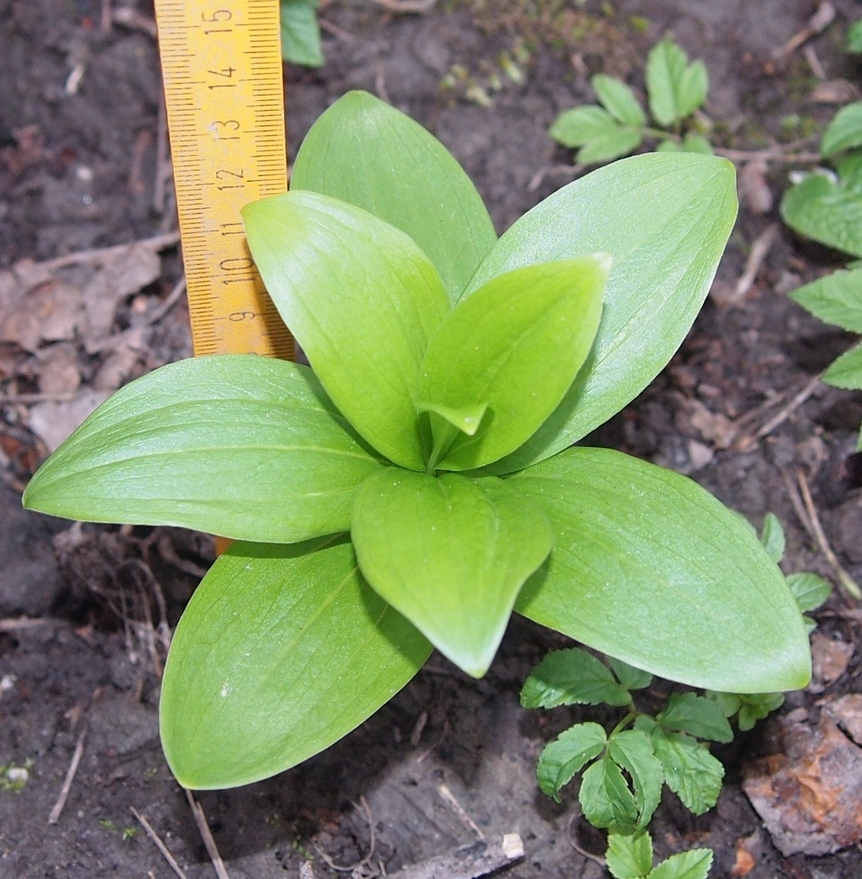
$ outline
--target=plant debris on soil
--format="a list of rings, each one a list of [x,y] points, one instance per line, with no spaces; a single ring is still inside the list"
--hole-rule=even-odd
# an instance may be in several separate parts
[[[571,707],[540,715],[520,709],[517,697],[525,676],[547,651],[568,642],[515,618],[487,678],[470,680],[438,655],[394,701],[330,750],[277,777],[245,788],[186,796],[169,774],[158,742],[158,687],[172,628],[215,553],[210,538],[178,530],[79,525],[24,512],[19,494],[41,460],[112,390],[161,364],[191,355],[152,7],[147,0],[2,0],[0,70],[0,484],[0,877],[283,877],[473,876],[501,866],[505,876],[600,879],[604,842],[581,820],[574,791],[558,806],[536,788],[534,763],[544,743],[590,711]],[[809,167],[823,126],[841,101],[858,100],[860,70],[843,50],[845,29],[861,12],[854,0],[609,1],[446,0],[409,5],[368,0],[331,0],[320,7],[327,64],[319,70],[285,69],[290,154],[319,113],[349,88],[367,89],[418,119],[448,146],[474,179],[500,230],[574,175],[571,156],[545,134],[558,112],[593,100],[588,78],[598,71],[625,78],[640,90],[645,53],[666,33],[709,67],[712,141],[738,163],[743,208],[709,301],[677,357],[645,393],[592,439],[690,475],[757,526],[773,511],[788,531],[785,571],[814,570],[837,587],[818,617],[813,685],[789,696],[780,714],[716,751],[728,770],[717,808],[696,819],[667,794],[651,826],[658,857],[701,845],[716,851],[712,877],[856,879],[862,875],[862,635],[862,607],[838,587],[838,566],[858,582],[862,577],[862,466],[855,451],[862,399],[819,383],[818,374],[849,345],[848,335],[817,321],[789,299],[787,292],[841,264],[838,255],[794,238],[775,210],[792,167]]]

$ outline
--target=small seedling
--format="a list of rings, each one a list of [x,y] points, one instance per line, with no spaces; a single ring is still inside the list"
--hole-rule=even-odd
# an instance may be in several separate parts
[[[708,72],[702,60],[690,63],[685,51],[667,38],[653,47],[648,56],[645,73],[650,115],[659,128],[649,125],[646,111],[632,89],[622,81],[604,74],[592,76],[591,83],[600,105],[588,105],[565,111],[556,119],[549,132],[550,136],[566,147],[578,149],[577,162],[584,164],[605,163],[631,154],[647,140],[658,141],[658,151],[686,151],[711,155],[712,147],[703,133],[702,121],[693,119],[693,114],[705,104],[708,90]]]
[[[311,129],[295,162],[291,191],[244,208],[249,246],[274,302],[312,367],[247,355],[201,357],[166,366],[115,393],[43,466],[24,493],[26,506],[74,519],[188,526],[236,540],[196,590],[174,635],[161,689],[161,734],[169,765],[187,788],[227,787],[258,780],[300,762],[354,729],[413,677],[435,647],[470,675],[486,673],[513,610],[634,665],[695,686],[752,692],[803,687],[811,674],[805,626],[782,574],[746,524],[690,479],[612,450],[572,446],[640,393],[679,347],[706,295],[737,212],[733,168],[726,160],[699,155],[653,154],[618,162],[569,185],[526,214],[499,241],[479,195],[451,154],[421,126],[366,93],[351,93],[331,107]]]
[[[559,802],[561,789],[581,772],[579,799],[584,817],[596,827],[610,831],[608,865],[615,876],[676,876],[675,867],[662,865],[653,872],[651,846],[643,833],[660,801],[663,784],[667,786],[694,815],[701,815],[717,804],[725,768],[708,749],[708,742],[729,743],[733,737],[731,718],[743,732],[781,706],[785,697],[780,693],[751,694],[672,692],[661,710],[649,714],[636,705],[635,693],[651,686],[654,676],[608,656],[608,666],[584,650],[575,648],[549,653],[528,678],[521,692],[521,704],[527,708],[550,708],[574,704],[605,705],[625,711],[609,734],[598,722],[578,723],[559,735],[540,755],[536,772],[541,790]],[[830,585],[812,573],[795,574],[792,588],[802,610],[814,610],[830,596]],[[767,515],[761,539],[767,551],[777,563],[784,553],[785,539],[780,521],[771,514]],[[625,854],[640,872],[615,872],[611,865]],[[711,860],[702,859],[706,876]]]

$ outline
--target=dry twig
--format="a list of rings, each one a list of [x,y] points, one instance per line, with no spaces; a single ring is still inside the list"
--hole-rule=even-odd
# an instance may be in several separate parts
[[[835,20],[836,10],[830,0],[823,0],[805,26],[782,46],[773,52],[773,59],[778,60],[785,58],[794,52],[811,38],[821,33]]]
[[[485,836],[481,829],[475,823],[448,787],[447,785],[442,784],[438,787],[438,791],[441,797],[455,812],[460,819],[475,835],[480,840],[484,840]]]
[[[798,408],[808,399],[820,383],[821,374],[818,374],[808,381],[803,388],[790,399],[784,406],[753,434],[742,437],[735,441],[732,447],[735,451],[742,452],[750,451],[757,443],[761,439],[766,436],[782,423]]]
[[[366,800],[363,795],[360,799],[361,810],[369,828],[370,838],[368,854],[354,864],[345,866],[336,864],[330,857],[319,848],[316,842],[312,839],[312,844],[320,857],[327,865],[331,869],[338,872],[356,873],[369,864],[376,847],[376,833],[374,823],[374,817]]]
[[[179,879],[187,879],[185,874],[164,843],[149,823],[145,817],[138,813],[134,807],[129,807],[132,813],[144,829],[147,834],[154,843],[168,863],[171,868]]]
[[[78,738],[59,796],[48,817],[48,823],[53,825],[57,823],[64,808],[83,753],[86,731],[86,727],[81,732]]]
[[[407,14],[411,13],[420,14],[428,12],[435,6],[437,0],[370,0],[390,12],[401,14]]]
[[[779,228],[777,223],[771,223],[766,228],[755,240],[743,272],[736,285],[733,292],[723,305],[727,307],[732,307],[741,300],[752,287],[762,264],[773,244],[777,236]]]
[[[190,791],[186,789],[185,794],[191,808],[192,813],[214,868],[219,879],[230,879],[211,832],[203,810]]]
[[[817,544],[833,571],[839,583],[851,597],[857,600],[862,599],[862,591],[849,574],[839,562],[826,537],[810,492],[808,482],[802,470],[797,469],[795,474],[799,490],[785,473],[785,482],[795,510],[800,520],[808,533]]]

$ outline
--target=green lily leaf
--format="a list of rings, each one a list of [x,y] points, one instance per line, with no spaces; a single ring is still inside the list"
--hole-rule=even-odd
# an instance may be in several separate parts
[[[420,408],[429,409],[433,404],[455,410],[480,404],[488,406],[480,426],[472,436],[465,431],[456,437],[437,467],[452,470],[478,469],[520,447],[559,404],[589,353],[601,315],[601,296],[610,266],[607,256],[546,263],[517,270],[494,278],[461,303],[449,314],[431,340],[420,368],[418,395]]]
[[[25,490],[24,506],[71,519],[138,524],[178,525],[238,539],[293,542],[349,529],[352,498],[364,478],[382,467],[358,440],[307,367],[250,355],[210,356],[170,364],[125,386],[94,412],[39,470]]]
[[[781,201],[780,212],[783,220],[798,233],[826,245],[857,257],[862,257],[862,192],[858,191],[855,181],[848,182],[843,180],[835,183],[823,174],[813,173],[788,191]]]
[[[614,263],[605,290],[603,315],[590,357],[556,410],[522,447],[493,466],[494,473],[512,472],[549,457],[592,431],[638,395],[668,362],[689,329],[709,289],[736,215],[736,192],[733,165],[722,159],[692,154],[648,154],[618,161],[564,187],[521,218],[501,239],[481,265],[464,295],[471,295],[491,278],[522,266],[602,252],[611,253]]]
[[[530,618],[605,653],[666,678],[698,687],[743,693],[793,689],[805,686],[811,674],[808,641],[801,615],[781,573],[746,522],[688,478],[610,450],[575,447],[506,481],[537,502],[551,521],[555,545],[549,560],[524,586],[515,608]]]
[[[174,634],[162,685],[160,711],[162,743],[170,768],[183,786],[194,789],[227,788],[256,781],[298,764],[350,732],[384,704],[413,677],[430,655],[431,647],[412,625],[386,604],[361,580],[350,543],[329,540],[317,545],[235,544],[219,558],[194,594]]]
[[[551,533],[547,521],[535,504],[495,477],[468,478],[455,473],[437,477],[389,468],[362,484],[353,508],[352,537],[363,575],[383,598],[408,618],[443,654],[469,674],[480,678],[490,665],[506,627],[517,594],[527,577],[543,562],[551,548]]]
[[[424,128],[404,114],[367,93],[355,91],[344,95],[315,122],[304,140],[292,170],[291,188],[317,191],[361,207],[407,233],[430,258],[440,273],[453,305],[497,237],[487,209],[469,177],[445,147]]]
[[[399,466],[424,470],[425,458],[413,396],[421,361],[429,340],[450,308],[441,280],[432,264],[407,235],[363,210],[313,192],[293,192],[252,203],[243,209],[250,248],[278,312],[297,338],[326,391],[354,427],[373,447]]]

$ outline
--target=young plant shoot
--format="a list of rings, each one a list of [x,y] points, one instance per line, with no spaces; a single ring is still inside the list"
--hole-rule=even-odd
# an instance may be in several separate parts
[[[467,175],[442,145],[418,124],[365,92],[342,97],[312,128],[295,162],[292,192],[251,204],[243,211],[250,249],[278,309],[312,366],[240,355],[202,357],[169,365],[128,385],[100,407],[40,469],[24,493],[26,507],[74,519],[187,526],[236,540],[199,586],[175,632],[162,686],[160,717],[164,749],[175,776],[189,789],[249,784],[299,763],[353,730],[413,678],[435,647],[471,676],[486,673],[513,610],[639,668],[696,686],[740,693],[793,689],[807,684],[810,661],[805,626],[784,578],[746,523],[687,478],[611,450],[572,445],[625,406],[656,376],[677,349],[704,300],[736,215],[733,166],[719,158],[682,154],[647,154],[603,168],[550,196],[497,239],[486,209]]]

